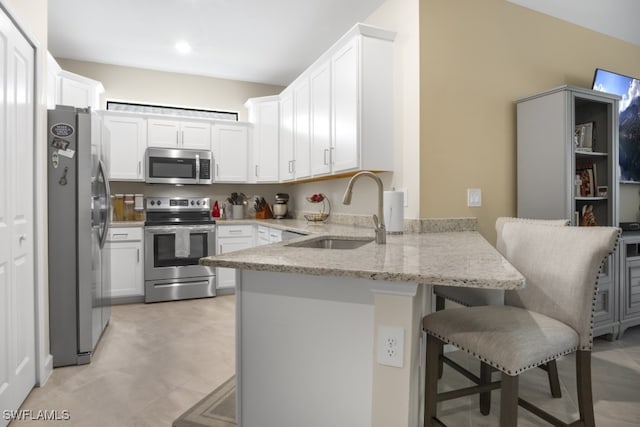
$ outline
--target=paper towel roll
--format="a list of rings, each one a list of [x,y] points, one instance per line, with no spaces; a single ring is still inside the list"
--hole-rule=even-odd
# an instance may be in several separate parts
[[[394,233],[402,233],[404,228],[404,193],[400,191],[384,191],[383,196],[383,210],[384,220],[387,232]]]

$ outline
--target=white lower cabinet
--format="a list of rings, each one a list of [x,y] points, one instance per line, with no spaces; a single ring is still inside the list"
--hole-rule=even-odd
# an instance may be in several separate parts
[[[261,225],[257,226],[256,242],[256,246],[259,246],[282,241],[282,230]]]
[[[105,247],[110,253],[111,263],[110,267],[111,281],[111,297],[114,303],[142,302],[144,298],[144,287],[143,264],[144,257],[143,232],[143,227],[114,227],[109,230]]]
[[[223,254],[235,251],[254,247],[254,225],[217,225],[217,237],[216,254]],[[224,293],[225,289],[230,290],[235,289],[236,281],[236,270],[229,268],[216,268],[217,282],[217,287],[218,294]]]

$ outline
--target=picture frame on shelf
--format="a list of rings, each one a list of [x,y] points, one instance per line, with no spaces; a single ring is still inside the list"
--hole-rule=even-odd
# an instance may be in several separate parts
[[[592,197],[596,196],[596,180],[595,163],[588,163],[586,164],[577,164],[575,173],[576,177],[576,197]]]
[[[577,124],[574,129],[574,140],[575,148],[576,152],[594,152],[594,132],[595,122],[585,122],[587,123]]]

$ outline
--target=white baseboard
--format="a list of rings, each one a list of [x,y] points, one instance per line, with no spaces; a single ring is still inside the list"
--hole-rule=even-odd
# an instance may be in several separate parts
[[[43,387],[46,383],[50,377],[53,371],[53,358],[51,354],[48,354],[43,363],[40,367],[36,380],[36,385],[39,387]]]

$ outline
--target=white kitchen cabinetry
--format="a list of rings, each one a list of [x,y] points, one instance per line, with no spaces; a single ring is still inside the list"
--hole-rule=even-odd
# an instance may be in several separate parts
[[[306,75],[299,78],[293,83],[292,87],[294,115],[293,119],[294,127],[294,163],[293,167],[295,179],[301,179],[311,177],[310,150],[310,96],[309,77]]]
[[[111,262],[110,270],[111,278],[111,298],[114,303],[142,302],[144,299],[144,287],[143,264],[144,254],[143,235],[143,231],[142,227],[114,227],[109,230],[104,249],[110,252]]]
[[[148,121],[148,147],[160,147],[194,149],[211,150],[211,129],[210,122],[182,121],[151,118]]]
[[[144,163],[143,161],[147,142],[146,133],[147,128],[145,119],[141,117],[137,117],[130,114],[103,113],[103,141],[108,147],[109,158],[108,167],[110,180],[125,181],[144,181]]]
[[[294,108],[292,90],[287,90],[280,95],[279,108],[279,177],[280,181],[289,181],[293,180],[295,176],[294,137]]]
[[[250,248],[254,246],[254,225],[218,225],[216,234],[217,244],[216,254],[224,254],[239,250]],[[217,294],[224,294],[226,289],[229,292],[235,288],[236,282],[236,270],[228,268],[216,268],[217,284]]]
[[[215,171],[214,178],[216,182],[248,182],[248,129],[246,124],[235,122],[227,123],[217,123],[212,126],[212,147],[215,165]]]
[[[310,149],[311,175],[318,176],[331,173],[331,73],[330,62],[326,61],[325,63],[321,64],[310,73]]]
[[[295,180],[331,175],[360,170],[392,171],[394,167],[393,98],[393,42],[395,33],[362,24],[358,24],[346,34],[313,64],[280,95],[280,137],[281,161],[281,180],[291,179],[291,169]],[[293,144],[294,151],[292,168],[282,162],[289,162],[290,148]],[[292,136],[288,133],[289,123],[293,124]]]
[[[104,88],[101,82],[63,70],[58,71],[57,80],[56,103],[60,105],[68,105],[80,108],[85,108],[89,107],[95,111],[100,109],[100,94],[104,92]]]
[[[282,240],[282,230],[261,225],[257,226],[256,242],[256,246],[259,246],[272,243],[281,242]]]
[[[249,121],[254,125],[252,135],[253,161],[253,174],[252,181],[259,182],[277,182],[279,169],[278,165],[279,157],[279,100],[278,96],[272,96],[268,97],[254,98],[248,100],[245,104],[249,110]]]

